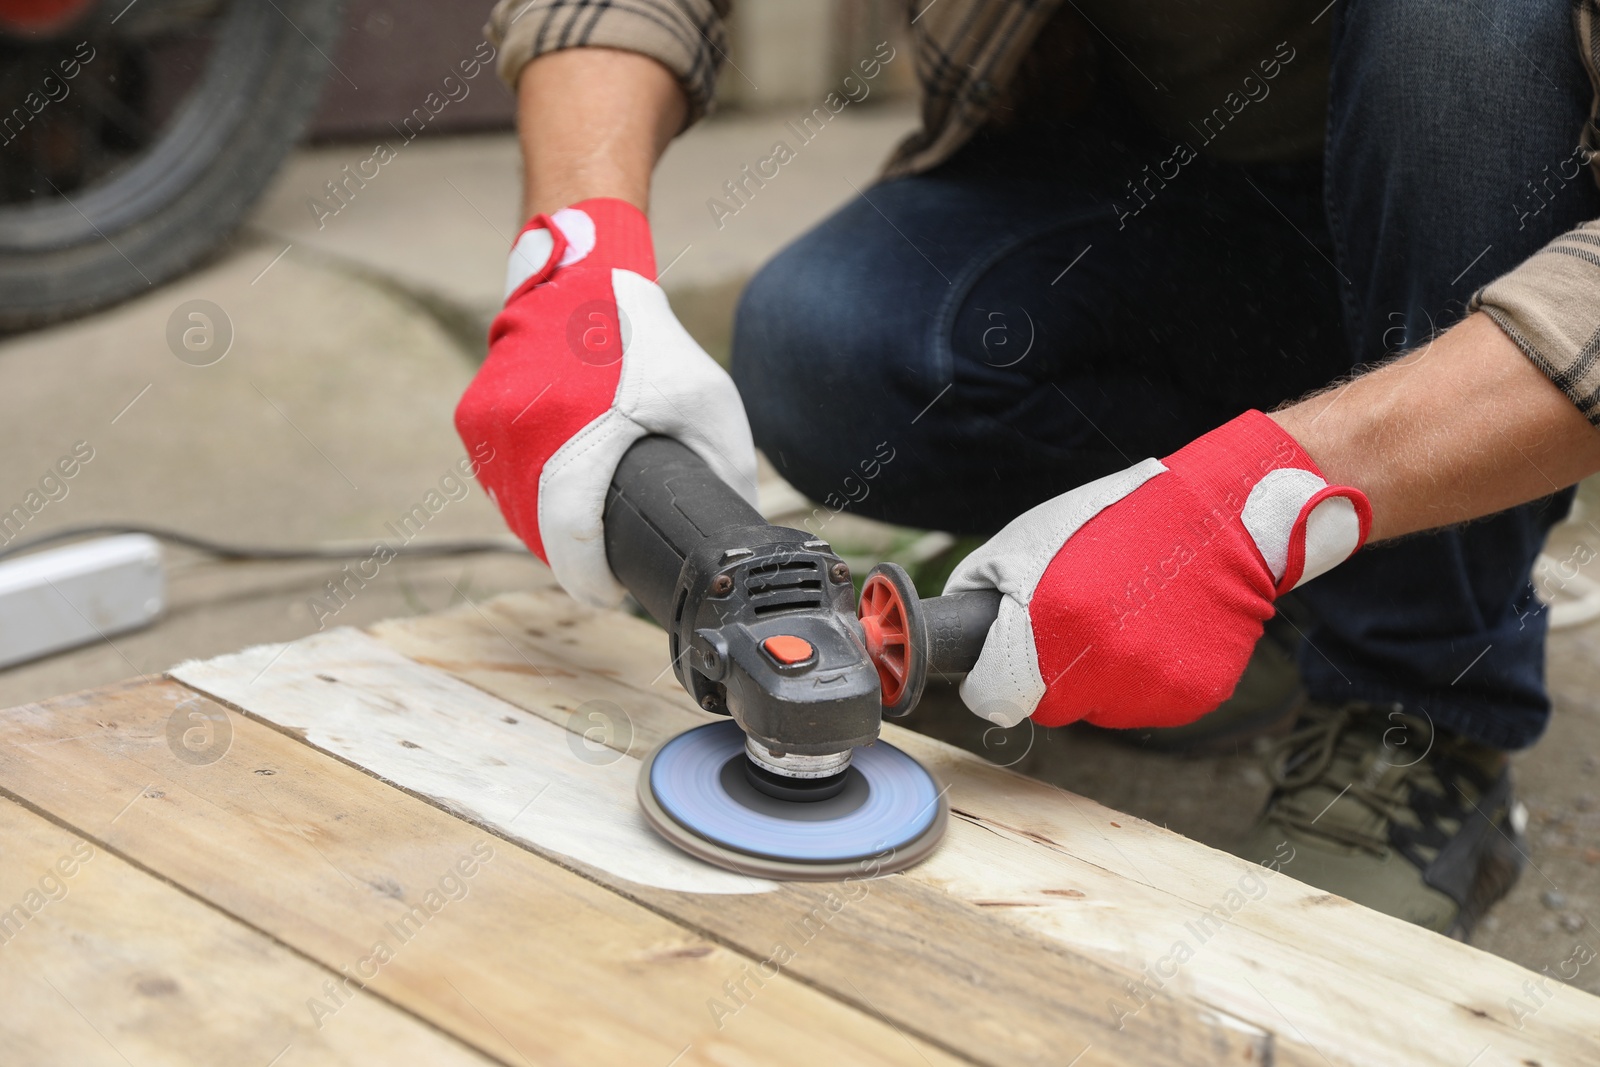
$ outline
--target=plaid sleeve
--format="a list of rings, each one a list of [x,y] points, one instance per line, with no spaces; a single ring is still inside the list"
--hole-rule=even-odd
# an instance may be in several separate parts
[[[690,100],[690,123],[712,110],[716,78],[726,47],[724,22],[732,0],[497,0],[484,33],[498,51],[497,70],[503,81],[514,87],[524,65],[547,52],[576,47],[606,47],[637,52],[658,60],[677,76]]]
[[[953,155],[990,117],[996,103],[1026,57],[1032,44],[1060,7],[1061,0],[910,0],[909,7],[917,9],[910,19],[917,73],[922,91],[922,127],[904,139],[891,156],[881,177],[887,179],[924,171]]]
[[[1592,423],[1600,427],[1600,219],[1582,225],[1550,242],[1544,249],[1473,295],[1469,310],[1483,310],[1500,326],[1534,365],[1557,385]]]
[[[1591,423],[1600,427],[1600,220],[1588,222],[1557,238],[1527,260],[1473,295],[1468,310],[1486,312],[1524,353],[1531,362],[1568,396]],[[1572,13],[1580,55],[1595,87],[1595,97],[1574,160],[1585,157],[1593,177],[1600,182],[1600,0],[1572,0]]]

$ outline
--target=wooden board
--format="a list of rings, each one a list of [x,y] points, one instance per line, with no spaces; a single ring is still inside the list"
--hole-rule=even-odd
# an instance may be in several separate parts
[[[104,689],[0,715],[0,788],[78,827],[95,827],[95,846],[126,858],[319,962],[336,976],[360,971],[379,940],[390,944],[392,957],[366,986],[367,990],[506,1063],[554,1064],[699,1064],[945,1064],[951,1057],[786,976],[768,980],[735,1021],[719,1025],[706,1006],[750,961],[579,876],[314,751],[294,738],[235,715],[227,756],[205,766],[176,760],[166,741],[172,715],[221,710],[174,683]],[[479,859],[473,876],[458,876],[463,858]],[[292,1002],[301,1014],[316,982]],[[417,920],[413,908],[438,909]]]
[[[1349,1062],[1463,1062],[1546,1058],[1554,1051],[1579,1062],[1600,1062],[1600,1000],[1565,988],[1519,1028],[1510,1001],[1541,975],[1287,878],[1273,877],[1258,901],[1246,881],[1244,902],[1203,945],[1192,930],[1205,914],[1228,902],[1242,880],[1264,872],[1231,856],[892,725],[884,733],[948,782],[958,822],[948,846],[906,877],[1000,914],[1007,921],[1140,975],[1172,958],[1180,940],[1196,953],[1164,984],[1163,993],[1182,992],[1278,1035],[1299,1036],[1323,1056],[1342,1048]],[[427,661],[552,722],[562,722],[592,693],[580,676],[593,671],[608,694],[630,685],[640,696],[611,696],[634,718],[635,753],[705,718],[666,674],[665,644],[659,631],[637,620],[593,612],[557,594],[507,596],[479,608],[381,624],[373,632],[409,655]],[[541,678],[525,669],[543,658],[579,676]]]
[[[129,684],[0,713],[0,793],[28,807],[19,830],[0,809],[0,886],[32,823],[85,845],[147,889],[125,895],[144,926],[60,908],[48,958],[104,938],[119,956],[168,974],[180,958],[196,980],[227,989],[239,937],[328,982],[365,968],[364,989],[317,1030],[346,1041],[305,1061],[399,1062],[820,1064],[1465,1064],[1600,1063],[1600,1000],[1563,987],[1518,1029],[1507,1002],[1540,976],[1300,884],[1247,863],[892,726],[885,733],[948,783],[954,816],[947,841],[931,860],[903,875],[829,885],[781,884],[718,874],[661,851],[627,800],[640,756],[681,729],[709,720],[676,686],[660,631],[633,618],[587,610],[556,594],[534,594],[262,649],[175,668],[176,681]],[[189,1047],[181,1013],[143,1004],[111,967],[100,984],[74,970],[87,1016],[121,1019],[131,1002],[150,1035],[132,1062],[253,1062],[204,1043],[311,1019],[314,990],[284,1006],[277,978],[183,1009],[229,1013]],[[0,1063],[99,1062],[82,1042],[58,1058],[47,1037],[62,1023],[12,1023],[0,998]],[[356,1020],[358,1004],[393,1021],[386,1036],[421,1034],[398,1055]],[[177,740],[191,721],[226,738],[197,757]],[[1180,941],[1193,951],[1162,978]],[[30,1034],[18,1059],[4,1036]],[[0,945],[0,984],[8,980],[8,946]],[[206,916],[189,942],[175,930]],[[379,940],[394,949],[375,967]]]
[[[521,800],[537,791],[530,769],[576,795],[588,784],[603,822],[616,818],[605,798],[618,771],[632,786],[640,762],[617,752],[604,764],[578,757],[565,730],[542,719],[506,725],[505,702],[404,657],[370,636],[343,629],[312,637],[265,669],[277,651],[269,646],[174,669],[180,679],[290,732],[311,744],[523,844],[746,952],[756,963],[772,958],[779,943],[796,953],[785,969],[891,1018],[898,1026],[981,1062],[1060,1063],[1062,1049],[1095,1046],[1108,1063],[1259,1063],[1267,1033],[1207,1008],[1161,1000],[1147,1008],[1147,1025],[1119,1032],[1104,1006],[1133,976],[1019,934],[991,916],[899,878],[856,882],[844,888],[792,885],[774,896],[772,883],[749,879],[745,894],[689,894],[634,878],[630,855],[578,856],[552,847],[548,823],[585,818],[575,805],[538,802],[518,817],[501,797]],[[494,761],[432,760],[425,753],[493,752]],[[555,682],[553,692],[582,680],[576,671]]]
[[[491,1062],[393,1006],[358,991],[344,998],[331,1015],[315,1020],[304,1006],[340,976],[9,800],[0,800],[0,839],[5,845],[0,868],[0,990],[0,1060],[7,1064],[52,1063],[82,1067],[101,1064],[293,1065],[415,1062],[442,1065],[485,1065]]]

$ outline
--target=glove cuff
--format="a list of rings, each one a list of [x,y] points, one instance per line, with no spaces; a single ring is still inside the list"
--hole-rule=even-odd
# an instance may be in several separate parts
[[[610,267],[626,269],[653,281],[656,273],[652,241],[647,216],[628,202],[614,198],[591,198],[549,214],[535,215],[519,234],[508,259],[505,293],[506,302],[553,277],[557,270],[588,261]]]
[[[1232,516],[1238,515],[1250,493],[1265,475],[1274,469],[1293,468],[1305,470],[1321,478],[1321,471],[1302,447],[1273,420],[1258,410],[1250,410],[1195,440],[1162,460],[1163,464]]]
[[[1371,511],[1366,495],[1351,487],[1330,485],[1308,453],[1271,418],[1254,409],[1194,441],[1162,462],[1211,504],[1212,514],[1202,521],[1211,528],[1239,521],[1272,577],[1275,594],[1280,595],[1338,565],[1362,546],[1370,529]]]

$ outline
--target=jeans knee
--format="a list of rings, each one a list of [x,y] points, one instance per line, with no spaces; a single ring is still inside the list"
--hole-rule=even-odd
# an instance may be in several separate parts
[[[826,358],[844,339],[819,337],[815,322],[822,313],[813,285],[808,284],[806,257],[784,254],[762,267],[746,286],[736,309],[731,355],[731,372],[743,398],[759,446],[770,450],[774,441],[781,441],[792,427],[804,424],[814,413],[825,379],[831,376]]]
[[[1346,0],[1336,12],[1336,73],[1357,73],[1361,87],[1392,118],[1420,130],[1433,125],[1483,120],[1489,135],[1503,134],[1525,112],[1548,111],[1551,91],[1560,96],[1588,88],[1579,60],[1567,0],[1492,0],[1482,8],[1474,5],[1465,9],[1450,0]]]
[[[773,280],[770,261],[747,282],[736,304],[730,353],[730,372],[739,389],[752,422],[758,421],[761,407],[770,399],[765,387],[774,369],[782,366],[783,361],[774,350],[776,340],[783,337],[781,287]]]
[[[1454,297],[1455,273],[1470,265],[1465,284],[1475,286],[1510,268],[1580,219],[1591,218],[1600,200],[1583,175],[1577,144],[1593,93],[1576,48],[1566,0],[1495,0],[1462,8],[1442,0],[1344,0],[1336,9],[1328,147],[1328,210],[1348,264],[1369,277],[1364,321],[1351,325],[1360,359],[1389,350],[1383,317],[1402,311],[1408,317],[1404,339],[1415,341],[1423,324],[1419,308],[1441,308]]]
[[[764,266],[747,285],[736,310],[732,348],[732,372],[746,403],[758,444],[784,433],[808,433],[834,426],[848,435],[841,412],[852,410],[868,399],[892,415],[921,395],[928,372],[926,308],[932,300],[920,276],[894,261],[894,250],[878,239],[863,239],[848,215],[857,209],[851,206],[786,248]]]

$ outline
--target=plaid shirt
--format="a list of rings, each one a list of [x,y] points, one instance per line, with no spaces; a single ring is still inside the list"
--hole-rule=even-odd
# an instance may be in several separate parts
[[[988,120],[993,105],[1062,0],[908,0],[921,11],[912,20],[917,73],[922,89],[922,128],[899,146],[886,168],[886,178],[924,171],[949,157]],[[498,0],[485,32],[499,50],[499,76],[512,85],[524,64],[544,53],[570,47],[601,46],[645,53],[675,72],[689,99],[691,124],[713,108],[717,75],[726,55],[725,19],[734,0]]]
[[[1600,426],[1600,220],[1588,222],[1552,241],[1529,259],[1474,294],[1468,309],[1488,313],[1540,371],[1547,375],[1594,425]],[[1592,175],[1600,181],[1600,0],[1573,0],[1574,21],[1581,54],[1597,93],[1573,161],[1574,178],[1585,158]]]
[[[885,178],[926,171],[948,158],[987,121],[1062,0],[909,0],[916,69],[922,92],[922,126],[899,145],[885,166]],[[499,50],[499,76],[513,86],[524,64],[543,53],[571,47],[602,46],[644,53],[675,72],[689,99],[691,123],[712,110],[717,75],[726,54],[725,20],[733,0],[498,0],[485,31]],[[1594,424],[1600,425],[1600,220],[1559,237],[1522,264],[1474,294],[1470,309],[1485,311]],[[1581,56],[1600,95],[1600,0],[1571,0]],[[1600,182],[1600,98],[1598,94],[1573,166],[1587,167]]]

